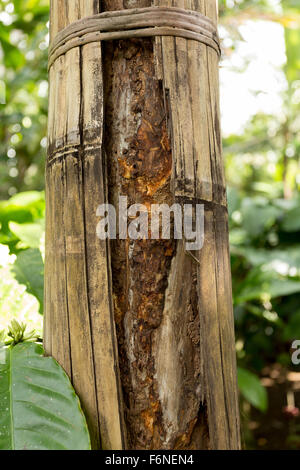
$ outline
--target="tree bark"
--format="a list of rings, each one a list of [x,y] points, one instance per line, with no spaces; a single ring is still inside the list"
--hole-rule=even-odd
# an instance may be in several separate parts
[[[236,367],[228,239],[227,207],[219,119],[218,57],[216,52],[203,44],[181,38],[159,37],[152,39],[137,39],[88,44],[70,51],[56,60],[50,70],[49,125],[49,144],[46,174],[47,218],[46,237],[45,340],[46,353],[54,355],[70,376],[87,415],[94,448],[115,449],[238,449],[240,445]],[[153,204],[200,203],[205,205],[205,243],[194,259],[185,252],[184,242],[177,240],[117,240],[110,243],[98,239],[96,233],[96,211],[99,204],[110,201],[117,208],[119,196],[127,196],[129,204],[140,203],[149,207]],[[77,19],[103,11],[152,6],[175,6],[198,11],[217,21],[216,0],[102,0],[51,0],[51,42],[60,30]]]

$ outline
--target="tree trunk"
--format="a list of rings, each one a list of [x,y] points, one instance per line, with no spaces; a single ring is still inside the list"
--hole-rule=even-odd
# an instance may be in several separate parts
[[[71,50],[56,60],[50,70],[49,125],[49,146],[46,172],[47,218],[46,238],[45,347],[62,365],[70,376],[86,413],[95,448],[112,449],[238,449],[240,445],[238,406],[226,198],[219,119],[218,55],[213,49],[195,41],[170,36],[86,44]],[[205,205],[205,246],[192,257],[186,252],[183,240],[130,240],[101,241],[96,235],[97,207],[106,201],[118,206],[119,196],[127,196],[129,204],[141,203],[149,208],[152,204],[197,203]],[[102,0],[51,0],[51,42],[59,31],[75,20],[104,11],[151,6],[175,6],[198,11],[217,21],[216,0]]]

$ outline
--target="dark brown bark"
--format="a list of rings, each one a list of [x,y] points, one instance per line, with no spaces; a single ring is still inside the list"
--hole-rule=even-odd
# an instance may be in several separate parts
[[[152,40],[118,41],[104,46],[105,117],[105,148],[108,166],[110,201],[116,205],[120,195],[127,196],[129,204],[140,203],[149,207],[153,204],[173,204],[174,198],[170,187],[172,163],[171,146],[167,130],[168,120],[161,83],[155,77],[154,57]],[[164,424],[155,373],[154,343],[155,335],[163,320],[165,297],[172,260],[176,251],[175,240],[151,240],[134,242],[127,240],[112,242],[112,262],[113,286],[121,373],[126,413],[129,447],[139,449],[158,449],[165,446],[167,431]],[[184,388],[190,398],[184,405],[189,409],[190,421],[174,434],[168,444],[169,448],[200,448],[194,430],[198,421],[198,411],[201,405],[197,391],[200,371],[199,363],[199,318],[197,310],[196,282],[190,300],[189,312],[180,328],[187,337],[186,365],[190,370],[186,377]],[[121,7],[120,2],[104,2],[104,8],[113,10]],[[132,6],[139,6],[140,2],[123,2]],[[142,6],[150,6],[151,2],[144,1]],[[196,278],[196,267],[194,266],[194,278]]]

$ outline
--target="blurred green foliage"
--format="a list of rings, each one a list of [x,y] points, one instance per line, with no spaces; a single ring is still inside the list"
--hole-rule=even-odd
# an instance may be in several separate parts
[[[284,28],[287,60],[284,69],[286,88],[282,95],[282,111],[280,116],[258,113],[249,122],[242,135],[232,135],[224,138],[224,151],[227,172],[233,281],[234,307],[240,390],[247,401],[261,411],[267,410],[267,394],[258,377],[263,368],[269,364],[277,363],[292,369],[289,349],[293,339],[300,339],[300,160],[300,6],[298,0],[219,0],[221,23],[232,39],[232,45],[224,50],[227,57],[235,50],[237,43],[243,41],[238,29],[244,21],[262,19],[278,22]],[[16,292],[16,283],[25,286],[28,294],[32,294],[38,299],[41,313],[43,308],[43,252],[42,245],[44,226],[44,161],[46,144],[47,88],[48,0],[0,0],[0,102],[5,93],[6,105],[0,104],[0,203],[0,246],[8,246],[11,257],[9,267],[0,268],[0,292],[8,299],[9,291]],[[10,298],[8,305],[2,300],[0,306],[0,317],[9,304],[16,312],[23,301],[21,297],[14,304]],[[1,268],[6,276],[14,276],[14,282],[2,283]]]
[[[32,191],[14,195],[9,200],[0,202],[0,222],[1,226],[0,237],[0,246],[8,245],[10,255],[14,255],[14,262],[11,266],[10,272],[20,284],[25,286],[28,293],[34,295],[38,300],[40,307],[40,313],[43,313],[43,291],[44,287],[43,276],[44,270],[42,253],[43,249],[45,210],[45,200],[43,192]]]
[[[242,39],[237,30],[243,21],[251,19],[267,19],[278,22],[284,27],[287,59],[284,69],[287,85],[282,97],[283,104],[281,116],[258,114],[253,117],[241,136],[232,135],[224,139],[224,152],[226,160],[229,205],[234,304],[240,389],[245,398],[260,410],[266,409],[266,395],[254,374],[259,374],[266,365],[277,363],[290,368],[292,366],[289,351],[292,340],[300,337],[300,199],[299,195],[300,171],[299,159],[300,151],[300,6],[297,1],[245,1],[221,0],[219,4],[223,22],[233,38],[232,51]]]
[[[0,104],[0,132],[0,233],[0,294],[1,298],[0,317],[1,327],[6,327],[12,317],[31,323],[41,332],[41,322],[36,311],[43,312],[43,259],[41,250],[43,241],[45,205],[43,189],[44,185],[44,170],[47,141],[46,137],[48,85],[47,80],[47,64],[49,0],[0,0]],[[11,256],[7,256],[4,246],[8,247]],[[37,298],[37,303],[29,294]]]
[[[12,2],[0,0],[0,88],[7,104],[0,106],[0,199],[6,199],[9,195],[32,188],[42,190],[44,186],[43,178],[46,142],[47,106],[48,87],[47,82],[47,57],[49,9],[48,0],[16,0]]]

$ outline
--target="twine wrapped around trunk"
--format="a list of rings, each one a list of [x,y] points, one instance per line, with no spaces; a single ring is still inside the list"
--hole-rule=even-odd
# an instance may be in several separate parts
[[[180,37],[200,42],[212,48],[220,55],[221,53],[220,44],[216,27],[210,19],[198,12],[174,7],[151,7],[147,8],[132,9],[119,11],[111,11],[84,18],[73,23],[58,33],[54,39],[50,48],[49,55],[49,70],[57,58],[74,48],[90,43],[104,41],[145,37],[160,36],[169,36]]]

